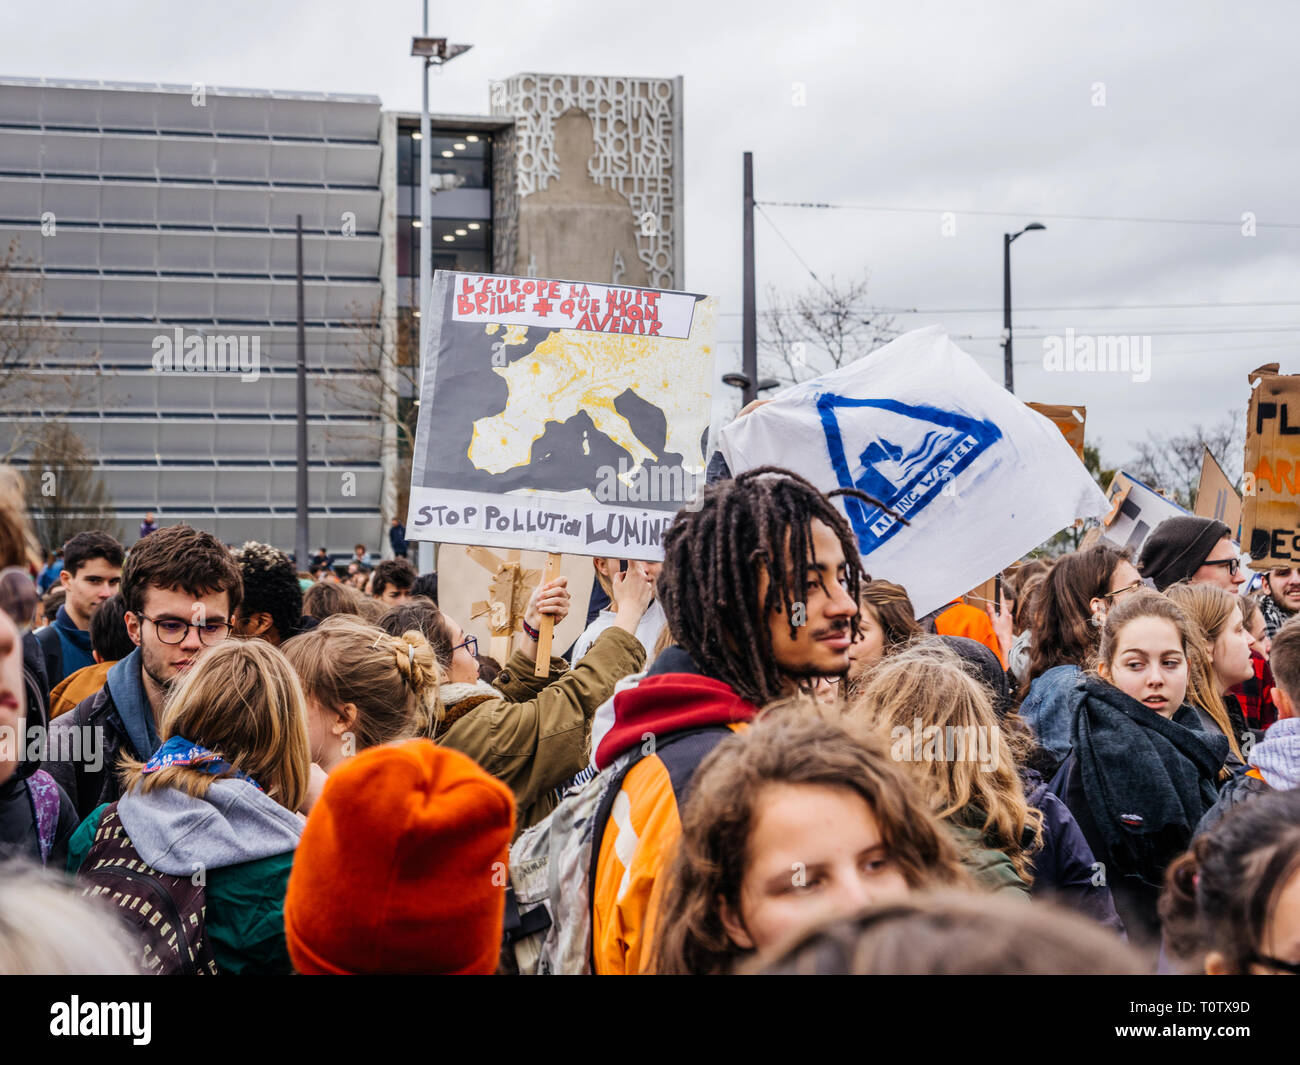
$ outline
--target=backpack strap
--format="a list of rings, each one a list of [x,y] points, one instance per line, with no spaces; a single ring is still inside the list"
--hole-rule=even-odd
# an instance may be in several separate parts
[[[47,863],[56,838],[60,807],[60,799],[58,786],[51,775],[44,770],[38,770],[28,778],[28,792],[37,831],[42,866]]]
[[[61,640],[57,630],[53,624],[49,624],[35,631],[34,635],[43,650],[45,661],[47,681],[51,692],[63,678],[63,669]]]
[[[677,732],[658,744],[654,754],[662,756],[669,748],[690,740],[689,749],[678,749],[687,758],[666,760],[672,786],[679,809],[686,799],[690,779],[699,763],[720,741],[733,734],[731,729],[724,725],[710,725]],[[629,760],[605,791],[595,814],[588,882],[588,898],[593,900],[604,833],[613,805],[628,774],[646,755]],[[594,936],[589,961],[591,972],[595,973]]]

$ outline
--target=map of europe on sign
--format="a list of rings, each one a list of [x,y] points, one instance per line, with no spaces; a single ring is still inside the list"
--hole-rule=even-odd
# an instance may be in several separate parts
[[[407,527],[411,539],[650,560],[662,558],[662,537],[676,512],[703,488],[712,393],[715,301],[698,294],[555,280],[438,271],[433,282],[429,348],[423,371]]]

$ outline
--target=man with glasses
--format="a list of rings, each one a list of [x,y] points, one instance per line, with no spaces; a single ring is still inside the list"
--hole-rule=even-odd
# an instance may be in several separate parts
[[[1160,592],[1179,581],[1213,584],[1235,594],[1246,578],[1241,572],[1240,553],[1232,538],[1231,530],[1224,523],[1207,518],[1187,515],[1164,520],[1150,533],[1143,546],[1139,568],[1142,576],[1152,579]]]
[[[240,571],[231,553],[215,537],[185,525],[166,527],[138,542],[127,557],[121,581],[127,631],[137,649],[110,669],[103,688],[51,723],[50,757],[45,766],[67,792],[83,819],[102,803],[115,801],[120,795],[116,769],[123,752],[143,762],[159,748],[158,725],[166,696],[175,683],[210,648],[226,639],[243,592]]]

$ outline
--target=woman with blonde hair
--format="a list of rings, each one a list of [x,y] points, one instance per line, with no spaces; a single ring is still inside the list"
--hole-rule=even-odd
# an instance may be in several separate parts
[[[341,614],[326,618],[320,625],[287,641],[281,649],[300,679],[305,694],[312,761],[328,774],[345,758],[380,744],[427,735],[443,711],[438,698],[438,664],[433,650],[421,632],[411,630],[395,636],[354,616]]]
[[[878,579],[864,582],[859,593],[858,637],[850,650],[851,667],[848,676],[848,688],[850,697],[860,689],[870,671],[883,659],[907,646],[925,633],[915,619],[915,612],[906,589],[898,584]]]
[[[1201,640],[1192,642],[1188,657],[1191,668],[1187,696],[1205,730],[1221,732],[1228,740],[1231,752],[1223,775],[1245,768],[1240,742],[1246,733],[1246,724],[1236,697],[1229,693],[1231,688],[1255,676],[1251,657],[1252,638],[1245,629],[1239,597],[1215,585],[1200,582],[1195,584],[1178,583],[1167,588],[1163,594],[1179,605],[1200,631]]]
[[[847,713],[890,742],[892,756],[903,764],[939,818],[947,823],[966,847],[966,861],[978,879],[992,889],[1027,892],[1032,879],[1032,853],[1041,843],[1042,815],[1027,804],[1017,765],[1018,745],[1001,726],[986,689],[964,669],[956,653],[937,643],[926,643],[895,654],[879,665]]]
[[[770,708],[749,727],[720,743],[696,770],[682,815],[681,837],[665,884],[653,938],[652,969],[659,973],[708,975],[725,973],[755,952],[766,951],[808,925],[855,912],[865,906],[907,897],[911,892],[943,886],[971,887],[954,842],[903,772],[893,764],[884,745],[838,718],[832,720],[797,702]]]
[[[214,647],[186,672],[164,707],[159,729],[162,745],[147,763],[124,759],[122,798],[94,809],[69,844],[69,870],[77,871],[86,895],[108,900],[137,932],[143,968],[157,973],[290,973],[292,969],[285,946],[282,906],[293,856],[304,822],[297,812],[307,794],[310,759],[303,690],[284,654],[264,641],[233,639]]]

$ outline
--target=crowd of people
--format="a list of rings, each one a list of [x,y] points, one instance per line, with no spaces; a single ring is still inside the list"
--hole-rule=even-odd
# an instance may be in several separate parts
[[[918,618],[904,586],[866,572],[852,531],[833,501],[798,475],[770,467],[715,479],[665,534],[663,563],[594,558],[596,596],[575,604],[565,577],[539,583],[528,600],[514,652],[498,663],[438,603],[436,575],[416,573],[395,521],[392,558],[372,567],[363,544],[347,562],[314,557],[304,569],[266,543],[229,547],[187,524],[151,528],[128,550],[103,531],[75,534],[42,570],[17,475],[2,471],[0,524],[0,971],[12,973],[307,974],[1300,973],[1300,621],[1300,569],[1268,570],[1252,593],[1232,529],[1206,518],[1176,517],[1153,529],[1136,558],[1102,540],[1055,559],[1026,559],[999,575],[993,601],[963,597]],[[579,608],[589,623],[568,653],[537,664],[541,630]]]

